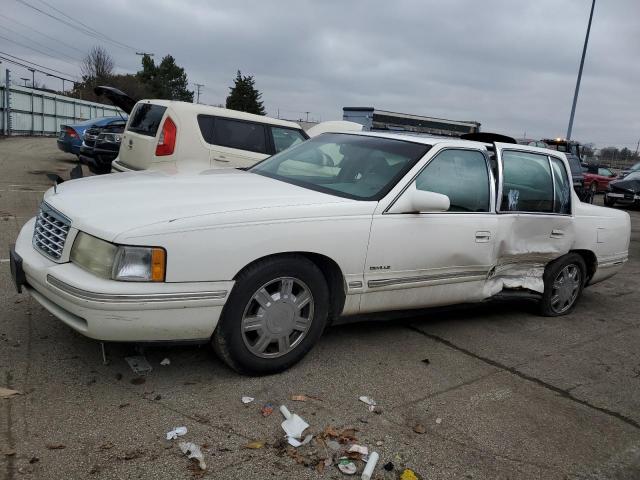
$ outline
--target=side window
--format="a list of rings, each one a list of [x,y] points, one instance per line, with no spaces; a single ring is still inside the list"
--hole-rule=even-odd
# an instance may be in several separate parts
[[[610,169],[604,168],[598,168],[598,175],[608,177],[612,176],[613,174]]]
[[[288,128],[272,127],[271,128],[275,149],[275,153],[278,153],[297,144],[301,143],[306,140],[300,131]]]
[[[571,185],[564,165],[562,161],[554,157],[550,157],[551,165],[553,171],[554,187],[555,194],[554,197],[554,213],[565,214],[571,214],[571,205],[570,201],[571,197]]]
[[[213,138],[213,133],[214,117],[207,115],[198,115],[197,118],[199,126],[202,136],[207,143],[212,144],[214,143]]]
[[[260,153],[267,153],[265,129],[264,125],[251,122],[239,121],[226,118],[216,117],[214,122],[213,135],[213,144],[226,147],[255,152]]]
[[[489,175],[485,156],[480,151],[449,149],[441,152],[433,159],[429,163],[416,179],[416,188],[420,190],[429,191],[443,194],[448,196],[450,200],[450,211],[457,212],[488,212],[490,207]]]
[[[537,212],[552,213],[554,204],[553,183],[548,156],[532,153],[506,150],[502,152],[503,172],[503,185],[500,211],[526,212]]]

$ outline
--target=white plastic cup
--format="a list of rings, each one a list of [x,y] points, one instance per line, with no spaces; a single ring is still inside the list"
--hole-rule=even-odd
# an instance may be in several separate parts
[[[373,452],[369,455],[369,459],[366,464],[361,477],[362,480],[370,480],[377,463],[379,459],[379,456],[377,452]]]

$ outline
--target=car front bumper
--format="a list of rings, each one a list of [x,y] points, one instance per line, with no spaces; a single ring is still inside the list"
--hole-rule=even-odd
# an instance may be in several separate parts
[[[607,192],[606,195],[607,198],[615,201],[621,203],[633,203],[640,200],[640,195],[631,193],[627,193],[623,194],[624,193]]]
[[[73,329],[90,338],[107,341],[184,341],[209,339],[216,326],[224,305],[233,286],[234,281],[206,282],[184,282],[168,283],[124,282],[102,279],[71,263],[56,263],[39,253],[31,244],[35,219],[31,219],[22,229],[10,257],[12,275],[18,290],[24,289],[47,310]]]

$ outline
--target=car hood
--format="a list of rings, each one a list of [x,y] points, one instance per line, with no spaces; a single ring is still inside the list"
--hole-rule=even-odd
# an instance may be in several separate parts
[[[622,178],[624,179],[617,180],[610,182],[610,186],[613,187],[634,192],[636,193],[640,192],[640,179],[628,179]]]
[[[71,220],[73,227],[109,241],[126,232],[137,231],[156,232],[170,229],[193,228],[194,223],[208,226],[249,221],[264,221],[300,217],[332,215],[334,209],[342,205],[351,205],[350,214],[372,213],[374,207],[373,202],[360,202],[318,192],[245,171],[230,169],[215,169],[195,175],[173,175],[156,171],[122,173],[89,177],[65,182],[47,191],[44,200]]]

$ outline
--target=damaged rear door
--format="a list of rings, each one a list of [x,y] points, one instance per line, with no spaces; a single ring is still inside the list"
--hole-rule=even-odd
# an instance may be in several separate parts
[[[569,169],[566,159],[545,154],[536,149],[518,145],[495,143],[499,177],[497,204],[497,211],[499,218],[499,232],[496,244],[496,266],[487,284],[487,296],[497,293],[504,288],[524,288],[542,293],[544,289],[543,279],[544,267],[550,261],[561,256],[569,251],[574,239],[572,215],[573,203],[576,199],[571,193]]]

